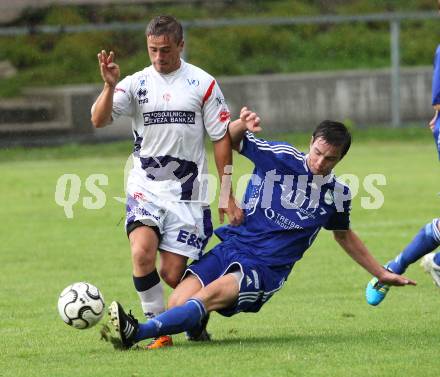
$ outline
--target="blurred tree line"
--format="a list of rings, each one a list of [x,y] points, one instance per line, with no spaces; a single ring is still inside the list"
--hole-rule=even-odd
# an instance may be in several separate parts
[[[347,23],[335,25],[267,26],[226,27],[214,29],[190,29],[186,38],[188,50],[187,60],[203,68],[214,75],[238,75],[388,67],[390,63],[389,23],[385,22]],[[429,0],[320,0],[248,0],[193,3],[185,5],[150,5],[72,6],[44,8],[28,10],[11,26],[59,25],[74,25],[119,22],[147,22],[157,14],[171,14],[182,20],[227,18],[309,16],[327,14],[338,14],[351,15],[397,11],[401,12],[435,10],[437,1]],[[123,76],[141,69],[149,64],[143,30],[132,32],[88,32],[73,34],[34,34],[26,36],[0,38],[0,60],[8,60],[17,68],[18,74],[12,78],[0,80],[0,96],[13,96],[19,94],[21,89],[28,86],[42,86],[100,82],[96,54],[102,49],[115,51]],[[403,66],[431,65],[434,50],[440,40],[440,20],[406,21],[401,24],[401,57]]]

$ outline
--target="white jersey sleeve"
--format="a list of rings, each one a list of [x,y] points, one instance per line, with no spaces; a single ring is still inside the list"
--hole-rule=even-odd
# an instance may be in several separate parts
[[[131,89],[132,83],[132,76],[127,76],[121,81],[117,84],[114,93],[113,100],[112,119],[116,119],[123,115],[132,117],[134,113],[135,109],[134,104],[134,100]]]
[[[203,98],[203,120],[206,131],[212,142],[213,141],[221,140],[227,131],[227,128],[230,121],[230,112],[225,101],[223,94],[216,80],[212,78]]]

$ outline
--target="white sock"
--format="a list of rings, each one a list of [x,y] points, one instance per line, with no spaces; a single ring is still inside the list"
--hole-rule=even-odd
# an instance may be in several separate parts
[[[148,289],[144,291],[139,291],[137,292],[141,301],[142,309],[146,317],[149,318],[156,316],[161,313],[165,311],[164,298],[163,286],[161,282]]]

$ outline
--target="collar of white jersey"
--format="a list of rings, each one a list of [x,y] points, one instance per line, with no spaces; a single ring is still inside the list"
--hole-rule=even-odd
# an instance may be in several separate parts
[[[176,70],[170,73],[166,74],[161,73],[156,70],[153,65],[150,66],[153,71],[154,72],[158,75],[165,79],[170,79],[177,75],[184,70],[187,63],[181,58],[180,59],[180,63],[181,61],[180,67]]]

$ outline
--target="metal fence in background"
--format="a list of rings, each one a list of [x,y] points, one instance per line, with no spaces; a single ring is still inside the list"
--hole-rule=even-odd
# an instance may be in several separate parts
[[[267,26],[317,24],[331,24],[367,22],[388,22],[390,31],[391,90],[392,94],[391,106],[392,122],[393,127],[399,127],[401,123],[400,100],[400,28],[403,21],[436,19],[440,16],[437,11],[426,11],[424,12],[407,12],[383,13],[360,15],[334,15],[287,17],[253,18],[227,19],[203,20],[182,21],[186,38],[188,40],[187,31],[193,28],[216,28],[232,26],[258,26],[263,25]],[[123,31],[144,30],[147,23],[115,22],[116,23],[102,24],[64,25],[37,25],[17,27],[0,27],[0,36],[12,36],[36,34],[46,34],[77,33],[97,31]],[[183,53],[188,55],[188,47]]]

